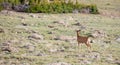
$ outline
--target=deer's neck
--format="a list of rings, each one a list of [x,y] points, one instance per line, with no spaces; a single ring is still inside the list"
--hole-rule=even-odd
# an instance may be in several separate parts
[[[78,31],[77,33],[77,37],[79,37],[80,36]]]

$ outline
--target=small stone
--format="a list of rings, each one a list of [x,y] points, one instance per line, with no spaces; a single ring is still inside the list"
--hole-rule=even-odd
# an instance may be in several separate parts
[[[36,16],[34,14],[30,14],[30,17],[35,18]]]
[[[0,28],[0,33],[4,33],[4,29]]]
[[[24,26],[27,26],[27,24],[25,23],[20,23]]]

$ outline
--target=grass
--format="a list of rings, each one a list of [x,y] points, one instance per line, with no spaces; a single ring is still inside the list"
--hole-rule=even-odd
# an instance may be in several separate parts
[[[11,12],[11,14],[9,15],[1,14],[0,12],[0,28],[4,29],[5,33],[0,33],[0,48],[1,48],[3,43],[10,40],[13,41],[12,46],[12,47],[16,47],[19,51],[20,52],[15,52],[11,53],[5,52],[0,49],[0,64],[5,65],[9,65],[14,64],[18,65],[22,64],[29,65],[46,65],[50,63],[59,62],[65,62],[69,63],[73,65],[85,65],[81,63],[85,60],[88,61],[92,62],[91,63],[87,65],[120,65],[116,63],[113,63],[118,60],[119,62],[120,60],[120,48],[119,50],[120,44],[115,40],[119,35],[120,37],[120,18],[118,15],[120,14],[119,11],[119,6],[118,8],[120,1],[118,0],[93,0],[79,0],[80,2],[87,3],[97,3],[97,5],[99,8],[101,12],[106,10],[110,15],[111,11],[113,14],[119,13],[115,16],[111,15],[104,16],[106,15],[98,14],[99,15],[88,14],[70,14],[72,13],[66,14],[45,14],[41,13],[39,14],[35,14]],[[109,37],[102,39],[99,38],[94,40],[97,42],[93,43],[92,44],[92,51],[94,52],[89,53],[87,48],[84,44],[81,46],[83,47],[78,49],[77,42],[78,41],[72,41],[73,43],[68,42],[59,40],[55,40],[51,38],[54,36],[62,36],[60,35],[69,36],[76,36],[76,34],[75,30],[78,29],[82,29],[80,28],[82,27],[73,25],[74,24],[78,22],[84,26],[86,28],[82,30],[82,34],[80,35],[85,35],[92,32],[90,31],[93,30],[101,30],[105,32],[105,34],[109,36]],[[46,40],[32,40],[28,39],[28,36],[32,34],[31,32],[29,34],[29,31],[36,31],[39,34],[43,35],[45,39]],[[34,46],[35,46],[35,50],[33,52],[29,52],[29,49],[23,47],[28,43],[31,44]],[[68,23],[68,27],[64,27],[64,25],[60,24],[56,24],[52,23],[55,21],[64,21]],[[100,59],[96,60],[96,59],[91,58],[94,53],[100,54]],[[111,61],[107,62],[106,58],[108,55],[112,55],[113,61]],[[35,54],[40,52],[46,55],[40,56],[38,56]],[[60,51],[54,52],[50,52],[51,49],[56,49]],[[53,28],[49,28],[48,25],[52,25],[55,27]],[[106,43],[103,41],[109,41],[110,39],[111,43]],[[25,24],[26,22],[27,26],[23,26],[22,23],[24,22]],[[47,34],[52,31],[55,34]],[[22,19],[19,17],[21,17],[25,18],[23,22],[22,20]],[[34,15],[37,17],[32,17],[29,15]],[[60,52],[61,48],[63,51]],[[101,41],[103,42],[98,42]]]
[[[53,29],[47,27],[47,25],[55,25],[58,29],[59,30],[54,30],[56,36],[57,35],[66,35],[76,36],[75,29],[79,29],[79,26],[74,26],[72,24],[76,22],[76,20],[86,27],[86,30],[83,30],[87,33],[88,31],[89,33],[91,28],[99,30],[103,30],[108,35],[110,35],[111,39],[114,42],[112,43],[106,44],[104,45],[109,47],[102,47],[103,42],[101,45],[100,43],[93,43],[92,46],[93,51],[96,51],[100,53],[101,60],[95,60],[89,65],[97,65],[95,64],[102,65],[100,64],[107,65],[115,65],[117,64],[113,64],[106,62],[107,61],[103,58],[110,54],[115,58],[113,59],[118,59],[120,58],[119,53],[120,50],[118,49],[120,45],[114,40],[116,36],[116,35],[120,35],[119,22],[120,21],[118,18],[114,18],[114,19],[104,16],[100,15],[76,14],[54,14],[44,15],[47,17],[36,18],[32,18],[30,17],[26,14],[23,14],[26,16],[29,18],[26,18],[24,22],[28,24],[29,25],[25,27],[21,25],[21,22],[19,18],[16,17],[19,15],[20,16],[24,15],[17,13],[19,14],[15,14],[16,16],[12,15],[13,16],[12,19],[4,19],[6,16],[3,14],[1,14],[0,19],[1,19],[0,24],[3,29],[6,30],[6,33],[0,33],[1,38],[0,40],[1,44],[6,41],[14,39],[17,39],[17,43],[14,44],[14,46],[19,48],[20,49],[18,53],[12,53],[3,55],[3,52],[1,51],[2,56],[0,56],[3,59],[4,63],[6,59],[7,60],[10,62],[13,62],[13,60],[18,60],[18,64],[23,62],[28,63],[34,65],[45,65],[54,62],[67,62],[74,65],[79,65],[81,60],[80,59],[86,60],[90,60],[91,62],[91,59],[86,57],[79,57],[79,55],[89,55],[91,54],[87,52],[87,49],[85,45],[82,45],[82,49],[77,49],[77,44],[70,44],[69,42],[61,41],[50,40],[50,37],[55,34],[51,34],[53,35],[48,34],[48,31],[53,31]],[[32,30],[36,31],[40,34],[44,35],[45,39],[42,43],[42,41],[40,42],[34,41],[27,39],[27,36],[31,35],[25,31]],[[27,42],[29,42],[36,46],[35,49],[35,51],[31,53],[29,53],[27,49],[23,48],[21,48]],[[61,20],[66,19],[66,22],[69,22],[69,25],[70,27],[65,27],[61,25],[54,24],[52,23],[55,19],[57,20]],[[64,52],[58,52],[53,53],[49,52],[49,49],[53,48],[54,49],[61,49],[62,47],[64,48]],[[39,51],[43,52],[48,56],[35,56],[34,53],[36,52]],[[73,19],[74,20],[70,20],[65,17],[72,17]],[[27,56],[22,56],[23,54],[27,54]],[[52,16],[55,16],[55,18],[50,17]],[[10,64],[8,63],[6,63],[6,65]],[[10,17],[8,16],[7,16],[8,18]],[[73,26],[72,29],[71,26]],[[22,40],[22,42],[19,41]],[[83,35],[85,34],[84,32]],[[32,61],[33,63],[30,62]],[[40,13],[39,15],[41,15]],[[75,43],[77,43],[76,41]],[[21,45],[22,43],[23,45]],[[10,60],[11,58],[12,60]],[[81,52],[78,52],[79,51]],[[20,60],[21,59],[23,60]],[[40,60],[42,61],[39,61]]]

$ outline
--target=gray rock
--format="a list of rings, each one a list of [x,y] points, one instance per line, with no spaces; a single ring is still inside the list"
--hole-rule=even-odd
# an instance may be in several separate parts
[[[81,26],[82,26],[82,24],[78,22],[72,25]]]
[[[36,16],[37,15],[31,14],[30,13],[30,17],[35,18]]]
[[[28,36],[29,39],[34,38],[32,39],[40,40],[44,40],[44,37],[43,36],[36,33],[31,34],[33,35]]]
[[[120,65],[120,60],[116,59],[114,62],[115,64]]]
[[[68,42],[76,40],[76,37],[70,36],[62,36],[64,35],[53,38],[56,40],[67,41]]]
[[[35,56],[46,56],[45,52],[38,51],[34,51],[36,52],[33,52]]]
[[[2,51],[13,52],[18,52],[18,49],[14,47],[10,46],[2,46],[1,49]]]
[[[48,50],[50,51],[48,52],[53,52],[51,53],[56,52],[59,50],[56,48],[52,48]]]
[[[9,41],[2,43],[1,48],[2,51],[13,52],[18,52],[18,49],[17,48],[13,46],[13,41]]]
[[[118,42],[120,42],[120,37],[119,37],[115,40]]]
[[[91,64],[92,62],[88,60],[82,60],[81,59],[80,64],[85,65]]]
[[[20,23],[24,26],[27,26],[29,24],[27,24],[23,22],[24,23]]]
[[[54,21],[53,23],[61,24],[62,25],[66,27],[68,26],[68,23],[66,21],[60,20],[62,21]]]
[[[95,30],[90,34],[95,38],[103,38],[107,36],[104,31],[100,30]]]
[[[106,56],[106,60],[107,62],[111,62],[115,60],[114,59],[112,55],[113,54],[110,54]]]
[[[35,50],[35,46],[34,45],[30,43],[26,43],[23,47],[27,49],[28,49],[29,52],[33,52]]]
[[[73,10],[73,13],[78,14],[79,12],[79,10],[75,10],[77,9]]]
[[[93,52],[91,53],[89,58],[93,59],[94,60],[98,60],[102,57],[100,57],[100,53],[96,52]]]

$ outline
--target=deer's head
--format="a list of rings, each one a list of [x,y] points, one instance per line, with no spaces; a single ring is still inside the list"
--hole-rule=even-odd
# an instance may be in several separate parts
[[[76,32],[80,32],[82,30],[76,30]]]

